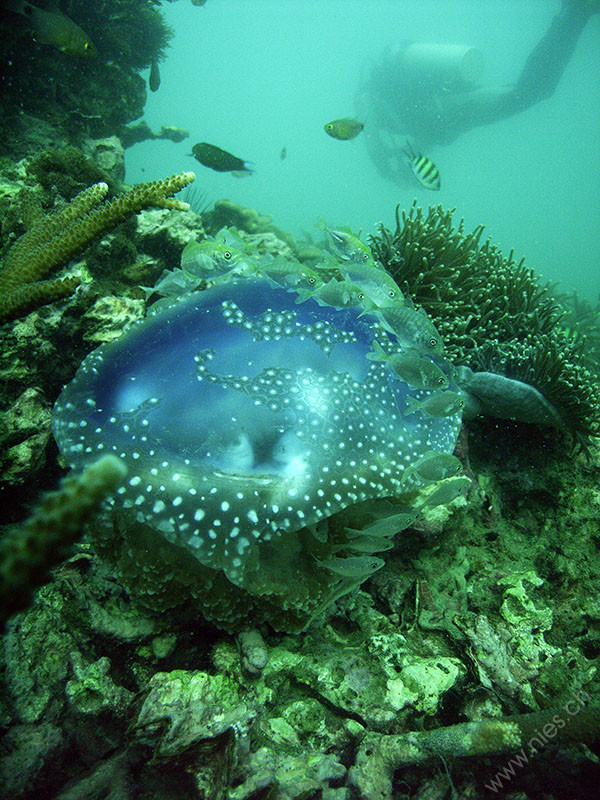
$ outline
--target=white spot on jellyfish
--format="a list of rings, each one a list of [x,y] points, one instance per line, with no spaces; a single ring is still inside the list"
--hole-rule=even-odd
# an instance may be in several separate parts
[[[249,540],[244,537],[239,539],[237,543],[237,550],[240,555],[242,555],[245,549],[246,550],[250,545],[250,544]]]

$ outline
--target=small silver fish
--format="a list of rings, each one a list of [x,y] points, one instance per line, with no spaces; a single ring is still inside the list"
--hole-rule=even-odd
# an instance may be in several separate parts
[[[309,267],[297,261],[288,260],[282,256],[278,256],[269,260],[265,259],[258,264],[258,274],[265,276],[277,284],[285,288],[301,288],[309,291],[318,288],[323,282],[321,276],[315,271]]]
[[[181,259],[181,268],[186,274],[198,277],[211,278],[229,272],[246,260],[245,254],[221,242],[210,240],[203,240],[199,242],[191,241],[187,243],[182,252]]]
[[[448,376],[431,360],[423,357],[417,352],[412,350],[391,354],[386,353],[377,340],[373,340],[373,351],[367,352],[367,359],[386,362],[404,381],[417,388],[424,389],[445,389],[449,384]]]
[[[356,556],[344,558],[332,558],[325,561],[319,561],[319,565],[343,577],[366,579],[369,575],[382,568],[386,564],[383,560],[374,556]]]
[[[369,536],[357,537],[343,546],[346,548],[358,552],[371,554],[392,549],[394,546],[394,542],[385,537]]]
[[[449,454],[441,453],[431,451],[409,466],[405,471],[401,480],[401,485],[404,490],[409,490],[418,488],[433,482],[437,482],[456,475],[462,468],[460,461],[455,457]]]
[[[374,262],[359,264],[345,263],[339,265],[339,270],[345,279],[359,286],[374,306],[378,308],[395,302],[402,304],[404,300],[402,292],[392,277],[385,269],[375,266]]]
[[[466,491],[471,482],[469,478],[462,476],[458,476],[446,480],[437,487],[427,498],[423,503],[421,507],[433,507],[438,505],[447,504],[451,502]]]
[[[313,289],[297,289],[298,298],[295,302],[300,303],[313,298],[320,306],[330,306],[336,308],[344,308],[360,306],[364,306],[365,297],[363,291],[357,286],[347,281],[340,281],[333,279]]]
[[[393,303],[386,306],[380,306],[377,315],[383,327],[397,338],[398,342],[404,349],[415,348],[425,353],[443,355],[443,342],[433,323],[423,311],[398,303]]]
[[[407,513],[400,513],[383,518],[371,524],[360,530],[349,528],[344,529],[348,536],[359,537],[364,535],[382,537],[394,536],[395,534],[404,530],[417,519],[417,512],[409,512]]]
[[[328,233],[336,253],[343,261],[359,265],[375,265],[373,256],[369,248],[358,236],[348,229],[332,229],[327,226],[323,219],[320,219],[317,226]]]
[[[440,418],[450,416],[463,410],[465,403],[465,399],[463,395],[459,393],[450,391],[445,391],[434,393],[421,402],[412,397],[407,397],[407,408],[404,414],[406,416],[415,413],[424,413],[431,417]]]

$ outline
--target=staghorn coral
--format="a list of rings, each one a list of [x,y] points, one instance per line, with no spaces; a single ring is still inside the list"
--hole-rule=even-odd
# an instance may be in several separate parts
[[[71,259],[82,247],[132,214],[150,206],[171,209],[187,209],[188,205],[171,196],[196,178],[193,172],[184,172],[162,180],[141,184],[100,205],[108,190],[107,183],[100,182],[82,191],[65,206],[52,214],[45,214],[36,206],[30,204],[26,222],[28,229],[12,246],[0,271],[0,320],[21,315],[31,308],[70,294],[79,283],[77,278],[43,281],[45,275]]]
[[[85,468],[81,473],[69,474],[63,481],[59,489],[46,495],[32,515],[21,528],[2,538],[0,548],[0,612],[2,620],[26,605],[31,591],[45,580],[48,570],[65,558],[69,548],[79,535],[83,524],[106,498],[121,484],[127,473],[127,468],[123,461],[113,455],[105,455]]]
[[[554,407],[562,428],[568,431],[583,445],[600,430],[600,410],[597,378],[586,368],[581,339],[565,336],[560,325],[563,309],[550,284],[542,284],[532,269],[526,268],[523,260],[515,262],[512,250],[507,258],[489,239],[481,243],[484,227],[479,225],[469,234],[465,233],[463,220],[455,227],[451,212],[437,206],[424,211],[415,202],[408,212],[396,210],[396,228],[393,233],[382,225],[370,242],[373,253],[408,294],[429,313],[443,338],[446,352],[455,363],[476,370],[492,371],[533,387]],[[515,408],[514,420],[520,418]]]

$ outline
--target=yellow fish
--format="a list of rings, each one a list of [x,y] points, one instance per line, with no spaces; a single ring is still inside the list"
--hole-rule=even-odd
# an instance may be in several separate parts
[[[29,21],[35,40],[41,43],[50,44],[70,55],[82,57],[94,57],[98,54],[95,46],[88,35],[68,17],[61,12],[56,6],[50,6],[48,10],[39,8],[24,0],[6,0],[3,4],[8,10],[26,17]]]
[[[333,138],[340,140],[350,140],[355,138],[364,128],[364,124],[354,118],[342,118],[329,122],[324,125],[324,129],[327,134]]]

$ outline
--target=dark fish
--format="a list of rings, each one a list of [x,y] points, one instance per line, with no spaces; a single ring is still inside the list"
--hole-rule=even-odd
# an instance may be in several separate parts
[[[283,160],[286,158],[287,154],[287,150],[285,146],[283,147],[282,148],[280,154],[280,159]]]
[[[420,153],[415,153],[409,143],[407,143],[407,149],[402,151],[406,155],[414,175],[421,185],[427,189],[436,191],[440,189],[441,185],[441,180],[439,171],[435,164],[428,158]]]
[[[161,81],[159,67],[157,60],[153,60],[151,64],[149,78],[149,87],[152,92],[155,92],[159,89]]]
[[[364,129],[364,124],[354,118],[342,118],[330,122],[324,125],[324,129],[327,134],[333,138],[340,140],[349,140],[354,138]]]
[[[218,172],[253,172],[253,170],[246,166],[247,162],[214,145],[203,142],[194,145],[192,149],[192,155],[201,164]]]
[[[90,38],[85,32],[68,17],[63,14],[56,6],[50,6],[49,10],[41,9],[24,0],[4,0],[3,7],[28,19],[33,33],[34,39],[40,43],[51,44],[67,54],[82,57],[97,57],[97,50]]]

